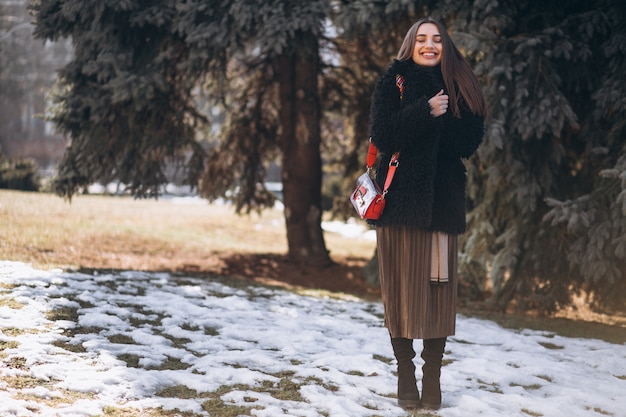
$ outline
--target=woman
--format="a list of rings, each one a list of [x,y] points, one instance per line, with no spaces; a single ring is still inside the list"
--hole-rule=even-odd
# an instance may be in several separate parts
[[[382,155],[376,179],[382,188],[392,154],[399,151],[399,162],[395,176],[387,194],[385,210],[379,220],[369,222],[376,227],[380,278],[385,317],[398,367],[398,404],[404,408],[439,408],[441,404],[440,373],[446,338],[455,332],[457,286],[457,236],[466,230],[465,209],[466,169],[461,159],[471,157],[482,141],[486,108],[484,96],[471,68],[454,44],[442,24],[430,18],[425,18],[414,24],[407,33],[396,58],[378,82],[373,93],[370,120],[371,140]],[[420,400],[415,374],[413,339],[423,339],[422,395]]]

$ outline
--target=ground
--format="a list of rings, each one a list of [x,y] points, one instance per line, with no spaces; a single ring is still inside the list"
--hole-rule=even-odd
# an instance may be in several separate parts
[[[126,259],[123,269],[157,271],[162,270],[197,276],[206,276],[213,275],[234,277],[269,285],[318,289],[334,292],[341,292],[369,299],[380,297],[380,288],[367,285],[363,276],[363,270],[367,259],[361,258],[333,257],[333,265],[327,266],[299,265],[289,262],[287,255],[271,253],[238,253],[222,252],[213,253],[209,257],[197,258],[190,262],[180,262],[174,265],[170,262],[166,265],[157,257],[136,260]],[[98,269],[111,269],[111,265],[90,263],[89,268],[80,268],[85,270]]]
[[[125,270],[174,272],[198,277],[231,276],[272,285],[304,287],[351,294],[370,299],[380,299],[380,290],[365,283],[363,269],[374,253],[375,243],[370,237],[359,235],[362,224],[358,221],[349,225],[357,229],[357,236],[329,231],[325,233],[326,246],[334,263],[330,266],[301,266],[288,262],[283,212],[277,209],[237,216],[230,205],[210,204],[198,199],[141,200],[106,196],[77,196],[70,202],[49,194],[0,191],[0,259],[25,262],[39,269],[60,268],[66,270]],[[626,317],[622,314],[606,314],[590,311],[582,297],[576,305],[559,311],[558,317],[579,321],[601,323],[601,333],[613,337],[616,332],[626,339]],[[515,318],[515,327],[537,328],[540,321],[537,316],[506,314],[487,311],[485,304],[464,302],[460,311],[501,322]],[[551,321],[548,325],[563,328],[570,324]],[[589,336],[590,330],[587,326],[579,333]],[[341,230],[348,226],[341,221]]]
[[[236,276],[266,283],[311,288],[316,288],[336,292],[343,292],[363,296],[377,296],[381,293],[378,287],[373,288],[366,284],[363,276],[364,260],[360,259],[337,259],[332,266],[321,267],[296,265],[288,261],[287,255],[267,254],[234,254],[223,257],[224,267],[217,273],[228,276]]]

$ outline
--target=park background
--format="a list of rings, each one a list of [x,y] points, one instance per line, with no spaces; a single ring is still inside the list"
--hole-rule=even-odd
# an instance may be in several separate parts
[[[197,276],[234,276],[261,283],[323,289],[376,299],[377,293],[372,240],[346,239],[323,226],[335,221],[357,226],[346,197],[364,166],[369,102],[374,82],[395,55],[405,31],[420,16],[431,15],[444,21],[481,80],[490,106],[485,139],[477,155],[468,161],[468,232],[462,237],[460,307],[469,313],[525,328],[557,329],[572,336],[591,336],[622,344],[626,288],[625,28],[623,24],[626,7],[621,1],[277,1],[160,1],[148,5],[138,1],[97,2],[3,0],[0,4],[0,186],[30,193],[0,192],[1,259],[28,262],[38,268],[87,272],[132,270],[173,272]],[[206,198],[208,206],[185,211],[159,203],[180,195]],[[272,227],[252,235],[259,219],[273,219]],[[550,321],[550,317],[568,317],[576,321]]]

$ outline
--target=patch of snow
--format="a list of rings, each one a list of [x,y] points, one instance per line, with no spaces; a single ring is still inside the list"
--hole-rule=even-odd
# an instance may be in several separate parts
[[[201,407],[206,398],[179,399],[156,395],[166,388],[182,385],[199,392],[213,392],[223,386],[241,384],[247,388],[233,389],[220,397],[227,404],[261,408],[250,413],[259,417],[297,416],[312,417],[327,415],[335,417],[406,416],[394,398],[396,389],[395,365],[387,331],[383,326],[381,303],[349,298],[320,298],[256,286],[236,289],[218,280],[174,277],[167,274],[129,271],[114,275],[87,275],[56,270],[42,271],[22,263],[1,261],[0,278],[7,287],[0,295],[0,300],[12,299],[23,306],[17,310],[0,303],[0,341],[5,347],[2,353],[0,408],[1,416],[70,416],[102,414],[105,406],[158,407],[192,412],[199,416],[209,416]],[[442,373],[443,407],[436,415],[443,417],[525,417],[529,415],[577,417],[599,415],[626,417],[626,346],[590,339],[565,338],[548,332],[505,330],[492,322],[459,316],[456,335],[449,338]],[[258,393],[252,388],[273,383],[276,390],[284,377],[299,385],[302,401],[278,399],[265,389]],[[63,390],[73,390],[93,395],[53,409],[37,399],[63,397]],[[79,326],[90,327],[88,332],[63,333],[78,324],[68,319],[53,321],[50,312],[58,308],[75,309]],[[6,381],[20,375],[42,380],[39,387],[15,388]],[[75,351],[63,349],[63,344],[83,346]],[[420,341],[416,341],[418,374]],[[129,358],[137,359],[131,367]]]

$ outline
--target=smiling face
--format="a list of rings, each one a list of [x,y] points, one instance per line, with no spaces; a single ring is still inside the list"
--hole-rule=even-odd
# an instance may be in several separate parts
[[[416,64],[424,66],[435,66],[441,62],[442,54],[442,38],[436,25],[432,23],[425,23],[419,26],[416,37],[412,58]]]

